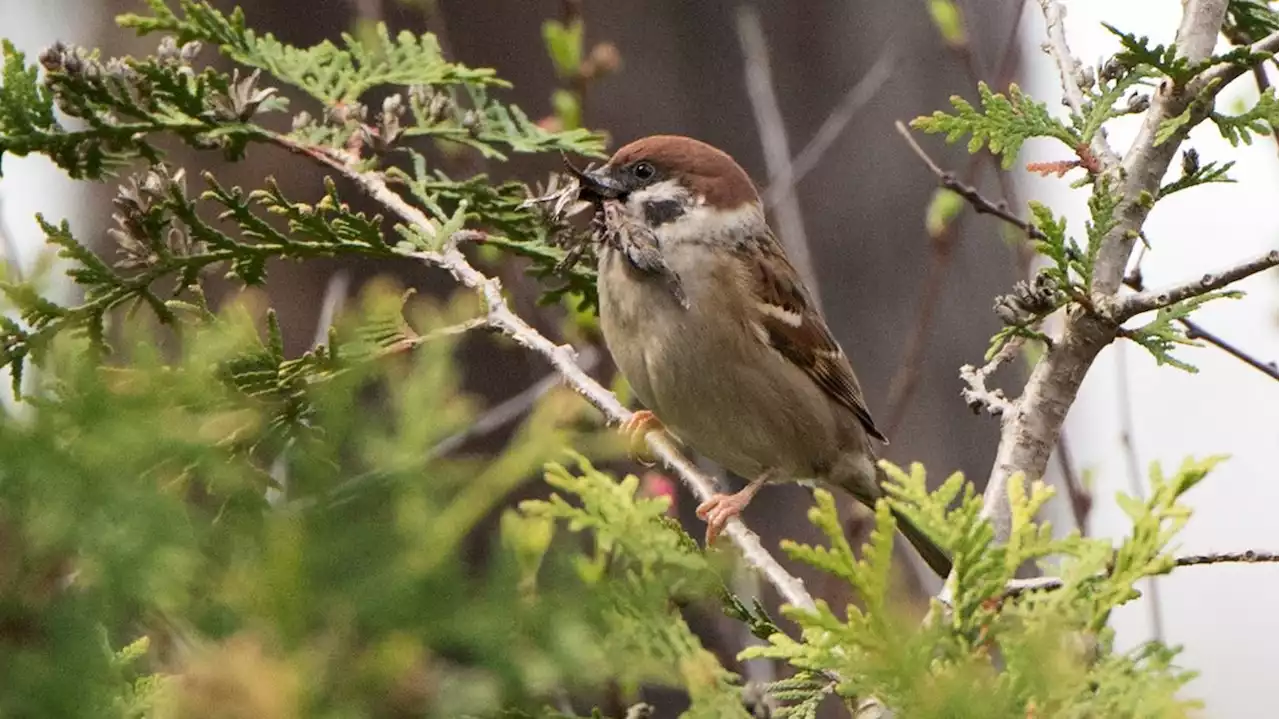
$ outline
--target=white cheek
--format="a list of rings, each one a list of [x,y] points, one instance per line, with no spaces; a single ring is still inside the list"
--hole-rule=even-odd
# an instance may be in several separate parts
[[[739,238],[759,235],[768,231],[762,212],[759,207],[753,203],[747,203],[734,210],[722,210],[713,208],[704,204],[698,204],[692,207],[683,215],[657,229],[656,232],[664,243],[675,243],[691,240],[707,242],[728,238]]]
[[[688,201],[689,192],[674,180],[666,180],[632,192],[628,195],[627,202],[628,209],[637,216],[644,216],[644,206],[651,202],[677,201],[683,203]]]

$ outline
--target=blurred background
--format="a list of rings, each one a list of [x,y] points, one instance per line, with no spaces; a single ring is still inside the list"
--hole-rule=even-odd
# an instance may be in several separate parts
[[[615,71],[573,84],[585,125],[609,133],[612,147],[655,132],[687,134],[717,145],[738,159],[767,194],[773,222],[814,282],[832,328],[854,363],[878,422],[894,440],[885,455],[898,463],[921,461],[936,480],[958,470],[982,484],[995,451],[997,422],[972,413],[960,398],[959,366],[979,362],[998,323],[991,300],[1028,272],[1030,257],[996,220],[963,211],[949,222],[925,225],[937,180],[898,136],[893,123],[947,107],[952,93],[973,98],[979,79],[1001,90],[1014,80],[1043,100],[1059,97],[1057,75],[1039,49],[1044,31],[1039,6],[1019,0],[971,0],[955,3],[756,2],[652,0],[642,3],[541,0],[256,0],[242,3],[249,25],[303,46],[384,20],[392,29],[436,32],[449,58],[491,68],[515,85],[508,97],[535,117],[553,114],[552,93],[567,86],[555,73],[540,28],[545,20],[583,19],[588,49],[599,44],[622,60]],[[1128,528],[1113,494],[1141,492],[1150,461],[1176,466],[1185,456],[1229,453],[1233,458],[1190,495],[1197,512],[1182,537],[1185,553],[1277,547],[1280,421],[1275,380],[1214,348],[1183,351],[1199,375],[1155,365],[1141,348],[1114,346],[1100,356],[1068,421],[1066,442],[1052,468],[1060,493],[1048,512],[1056,527],[1115,537]],[[1206,716],[1266,717],[1280,714],[1275,678],[1280,671],[1280,592],[1275,565],[1225,565],[1181,570],[1114,617],[1122,645],[1157,636],[1187,648],[1181,663],[1202,672],[1189,691],[1207,701]],[[1210,126],[1191,134],[1202,161],[1235,160],[1238,184],[1198,187],[1152,214],[1143,273],[1152,287],[1183,279],[1277,245],[1277,146],[1272,140],[1233,150]],[[34,266],[43,241],[32,216],[67,217],[82,238],[104,240],[112,187],[71,183],[42,158],[6,158],[0,189],[0,228],[26,270]],[[309,347],[326,298],[352,294],[375,274],[391,274],[424,292],[445,293],[451,284],[420,266],[320,261],[274,267],[266,291],[279,312],[291,353]],[[114,27],[113,16],[139,8],[133,0],[0,0],[0,32],[32,56],[56,39],[103,49],[109,55],[149,53],[155,48]],[[1086,194],[1016,167],[1003,174],[990,159],[921,135],[919,141],[940,165],[1018,209],[1031,197],[1047,203],[1083,233]],[[1129,3],[1072,1],[1066,31],[1078,57],[1098,64],[1118,47],[1099,21],[1169,43],[1181,12],[1175,0]],[[1214,303],[1197,314],[1203,325],[1267,363],[1277,355],[1277,274],[1272,270],[1243,283],[1246,299]],[[520,394],[547,375],[541,358],[473,342],[464,352],[468,385],[495,406]],[[223,168],[212,155],[177,154],[189,173],[208,166],[227,184],[255,185],[272,174],[290,196],[313,196],[321,180],[314,168],[257,147],[245,162]],[[804,516],[810,496],[795,486],[773,488],[745,516],[770,547],[781,537],[816,539]],[[502,276],[522,313],[549,334],[558,335],[563,312],[535,306],[537,287],[509,262]],[[696,624],[727,665],[745,640],[731,622],[703,616]],[[527,181],[542,180],[554,165],[526,160],[495,168]],[[920,601],[937,588],[916,571],[905,571],[903,601]],[[1248,75],[1227,91],[1220,102],[1252,105],[1259,89]],[[799,567],[816,594],[841,603],[840,589]],[[696,536],[702,532],[687,494],[677,490],[679,512]],[[1055,146],[1032,142],[1023,161],[1062,159]],[[499,429],[475,440],[475,449],[497,448],[505,437]],[[463,157],[453,175],[496,169]],[[1124,148],[1137,121],[1111,132],[1113,146]],[[752,678],[768,678],[769,667],[737,667]],[[613,370],[601,361],[593,373],[607,378]],[[1002,382],[1015,390],[1017,367]]]

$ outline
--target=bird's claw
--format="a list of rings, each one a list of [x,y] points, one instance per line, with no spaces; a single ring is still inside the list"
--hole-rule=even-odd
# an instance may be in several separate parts
[[[725,494],[717,493],[697,507],[695,511],[696,516],[707,523],[705,542],[706,546],[710,547],[727,526],[728,522],[741,513],[748,503],[749,498],[744,499],[740,494]]]
[[[665,431],[665,425],[649,410],[638,410],[620,425],[620,431],[627,436],[629,444],[629,454],[632,459],[647,467],[651,467],[656,463],[646,447],[645,436],[651,431]]]

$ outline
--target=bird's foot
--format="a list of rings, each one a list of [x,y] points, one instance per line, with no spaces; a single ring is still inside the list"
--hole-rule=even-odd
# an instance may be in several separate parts
[[[709,547],[725,529],[729,521],[741,514],[764,483],[764,477],[750,483],[737,493],[731,494],[717,493],[697,507],[695,511],[697,517],[707,522],[705,544]]]
[[[652,466],[655,462],[653,457],[648,451],[645,441],[645,437],[649,432],[658,431],[665,431],[665,425],[649,410],[638,410],[621,424],[620,431],[628,438],[629,446],[629,454],[632,459],[646,466]]]

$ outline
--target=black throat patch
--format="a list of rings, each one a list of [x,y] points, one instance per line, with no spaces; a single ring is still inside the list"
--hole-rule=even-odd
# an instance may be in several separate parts
[[[686,207],[681,201],[672,199],[645,201],[643,208],[646,225],[655,228],[668,223],[682,216],[686,211]]]

